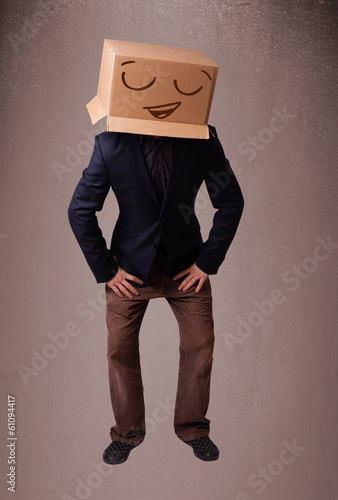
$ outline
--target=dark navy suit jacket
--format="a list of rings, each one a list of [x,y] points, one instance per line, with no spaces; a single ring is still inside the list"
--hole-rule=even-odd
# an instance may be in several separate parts
[[[197,266],[208,275],[216,274],[235,235],[243,210],[244,202],[241,190],[220,143],[214,127],[210,126],[210,139],[196,139],[174,138],[171,170],[163,204],[159,204],[137,134],[104,132],[95,136],[94,150],[88,166],[84,171],[71,200],[68,211],[70,224],[86,259],[98,283],[109,281],[117,272],[117,264],[112,256],[116,255],[119,266],[129,273],[143,280],[143,286],[149,286],[148,275],[162,234],[167,251],[167,257],[163,265],[164,271],[172,277],[196,261]],[[215,212],[212,226],[207,240],[203,243],[199,223],[194,210],[194,204],[197,192],[204,180]],[[108,249],[95,214],[102,209],[106,197],[110,189],[115,193],[119,208],[119,215],[112,236],[111,245]]]

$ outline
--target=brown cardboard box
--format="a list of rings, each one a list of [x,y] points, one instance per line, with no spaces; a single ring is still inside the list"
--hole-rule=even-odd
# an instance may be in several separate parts
[[[193,50],[105,39],[103,49],[97,95],[86,105],[93,124],[107,115],[107,130],[152,135],[197,138],[210,138],[207,124],[218,70],[218,66],[201,52]]]

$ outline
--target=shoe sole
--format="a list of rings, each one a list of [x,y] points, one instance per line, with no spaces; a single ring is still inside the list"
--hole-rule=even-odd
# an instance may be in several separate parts
[[[201,454],[193,449],[193,452],[195,456],[201,460],[206,461],[214,461],[218,459],[219,457],[219,453],[218,451],[217,455],[212,455],[208,456]]]
[[[109,465],[116,465],[124,463],[128,458],[130,453],[128,453],[128,455],[123,457],[120,459],[109,459],[109,457],[105,457],[105,455],[103,455],[103,459],[104,463],[105,463]]]

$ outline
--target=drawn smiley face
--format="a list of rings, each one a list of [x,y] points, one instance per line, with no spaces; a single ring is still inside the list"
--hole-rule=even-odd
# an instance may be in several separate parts
[[[144,106],[143,109],[148,110],[151,115],[155,118],[161,120],[165,119],[171,115],[182,105],[182,100],[153,106]],[[144,84],[141,86],[136,86],[130,83],[127,74],[126,76],[127,71],[122,71],[121,77],[123,85],[130,90],[135,91],[144,91],[150,88],[155,84],[156,80],[156,75],[151,80],[151,76],[149,83]],[[177,79],[173,79],[173,86],[178,93],[184,96],[190,97],[195,95],[202,91],[204,84],[200,85],[197,89],[191,91],[187,89],[182,90],[180,87]],[[120,65],[123,66],[137,63],[133,60],[129,61],[125,61]],[[204,70],[199,71],[204,74],[211,81],[212,79],[208,72]]]

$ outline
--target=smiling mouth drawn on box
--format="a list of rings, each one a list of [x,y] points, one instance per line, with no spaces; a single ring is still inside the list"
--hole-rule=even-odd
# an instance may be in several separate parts
[[[181,102],[173,102],[175,103],[163,104],[165,105],[153,106],[145,107],[142,109],[148,109],[148,110],[154,117],[158,119],[162,119],[166,118],[172,114],[181,104]]]

